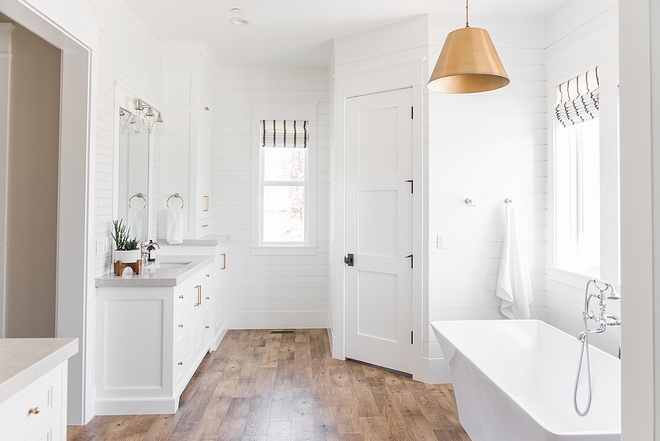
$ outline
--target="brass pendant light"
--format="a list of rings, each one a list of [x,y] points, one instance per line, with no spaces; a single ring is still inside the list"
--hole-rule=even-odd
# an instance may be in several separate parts
[[[481,92],[498,89],[507,85],[510,81],[487,31],[480,28],[470,28],[468,18],[468,0],[466,0],[466,28],[452,31],[447,37],[427,86],[428,89],[436,92],[456,94]]]

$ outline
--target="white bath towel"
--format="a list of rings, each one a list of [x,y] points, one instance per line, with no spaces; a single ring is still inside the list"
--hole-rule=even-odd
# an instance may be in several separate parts
[[[169,244],[183,243],[183,221],[182,208],[173,207],[168,209],[167,240]]]
[[[130,238],[136,238],[141,241],[145,240],[146,236],[144,233],[143,223],[144,209],[140,208],[134,208],[130,207],[128,211],[128,218],[127,225],[130,229]]]
[[[506,231],[503,244],[498,275],[496,295],[501,298],[501,312],[509,318],[514,319],[528,319],[530,315],[529,304],[533,301],[533,296],[528,264],[524,247],[524,239],[521,226],[517,221],[512,203],[506,203]]]

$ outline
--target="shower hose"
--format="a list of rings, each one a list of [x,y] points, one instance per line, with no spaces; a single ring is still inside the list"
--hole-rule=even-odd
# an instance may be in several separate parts
[[[586,416],[590,409],[592,397],[592,386],[589,351],[588,338],[587,334],[582,342],[582,346],[576,380],[574,390],[574,408],[577,414],[581,416]],[[578,389],[583,363],[583,359],[586,352],[586,364],[588,388],[588,397],[585,409],[581,412],[577,401]],[[585,331],[586,329],[586,322],[585,324]]]

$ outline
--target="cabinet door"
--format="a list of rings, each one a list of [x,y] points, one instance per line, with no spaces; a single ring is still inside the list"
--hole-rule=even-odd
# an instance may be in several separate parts
[[[200,98],[198,126],[198,165],[197,170],[198,202],[197,219],[210,219],[211,174],[212,128],[212,111],[211,113],[212,90],[211,85],[203,79],[200,82]],[[201,235],[209,234],[210,228],[200,230]]]
[[[215,302],[214,289],[214,279],[211,266],[209,266],[204,273],[203,293],[202,298],[202,321],[201,326],[203,334],[202,333],[203,346],[204,350],[208,351],[213,333],[213,321],[212,314]]]

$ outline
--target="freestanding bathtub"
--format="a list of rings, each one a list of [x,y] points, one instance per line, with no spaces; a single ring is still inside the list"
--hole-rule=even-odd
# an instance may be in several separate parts
[[[620,360],[594,347],[590,347],[593,390],[593,397],[590,412],[584,417],[577,416],[573,406],[573,391],[582,344],[575,338],[539,320],[480,320],[476,321],[436,321],[431,324],[450,367],[458,408],[460,422],[473,441],[619,441],[621,437],[621,399]],[[581,403],[585,403],[585,383],[581,383]]]

